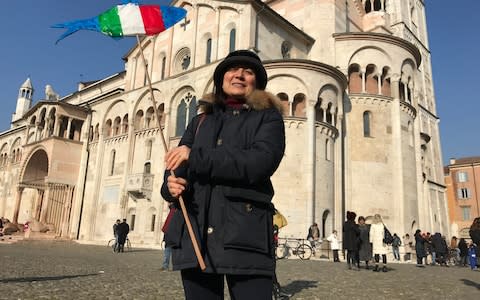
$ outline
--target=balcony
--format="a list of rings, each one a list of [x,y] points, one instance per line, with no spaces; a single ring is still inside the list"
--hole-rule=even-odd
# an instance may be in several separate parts
[[[147,173],[139,173],[133,174],[128,175],[126,188],[129,194],[133,196],[136,199],[146,199],[150,200],[152,195],[153,187],[153,183],[154,175]]]

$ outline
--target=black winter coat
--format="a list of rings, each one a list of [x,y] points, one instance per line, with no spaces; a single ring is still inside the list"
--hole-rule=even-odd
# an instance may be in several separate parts
[[[273,235],[273,206],[271,202],[274,192],[270,179],[282,160],[285,148],[285,131],[280,102],[275,96],[263,91],[256,91],[249,98],[245,107],[239,110],[214,104],[211,112],[193,118],[178,145],[187,145],[191,150],[187,167],[175,170],[176,176],[186,178],[189,185],[182,195],[207,268],[206,273],[273,275],[274,270]],[[173,270],[177,270],[199,267],[181,210],[177,210],[172,218],[165,236],[166,244],[172,247]],[[166,185],[167,170],[161,192],[163,197],[170,202],[176,201],[170,194]]]
[[[343,249],[345,249],[351,251],[358,251],[360,243],[360,231],[358,225],[353,221],[346,221],[343,226]]]

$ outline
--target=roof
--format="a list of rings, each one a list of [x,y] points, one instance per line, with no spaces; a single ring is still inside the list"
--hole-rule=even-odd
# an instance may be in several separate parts
[[[30,78],[28,77],[26,81],[22,84],[21,88],[24,88],[33,89],[33,86],[32,86]]]
[[[454,165],[458,165],[473,164],[480,163],[480,156],[475,156],[471,157],[455,158],[451,159],[453,160],[453,165],[451,162],[450,166]]]

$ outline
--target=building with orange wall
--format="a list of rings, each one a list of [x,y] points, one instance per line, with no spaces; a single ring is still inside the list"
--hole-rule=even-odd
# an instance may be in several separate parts
[[[452,158],[449,165],[445,167],[445,181],[447,188],[447,193],[449,216],[451,227],[451,232],[454,236],[469,238],[469,229],[474,219],[480,216],[480,156],[468,157],[456,159]]]

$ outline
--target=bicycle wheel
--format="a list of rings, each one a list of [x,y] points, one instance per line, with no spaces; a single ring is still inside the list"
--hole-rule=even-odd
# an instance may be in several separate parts
[[[288,246],[285,244],[280,244],[276,247],[275,254],[275,255],[277,259],[281,259],[285,258],[288,254]]]
[[[302,244],[297,247],[296,252],[298,257],[303,260],[309,260],[312,254],[312,249],[309,245],[305,244]]]
[[[108,247],[113,247],[114,243],[115,243],[115,239],[112,239],[108,241],[107,246]]]

